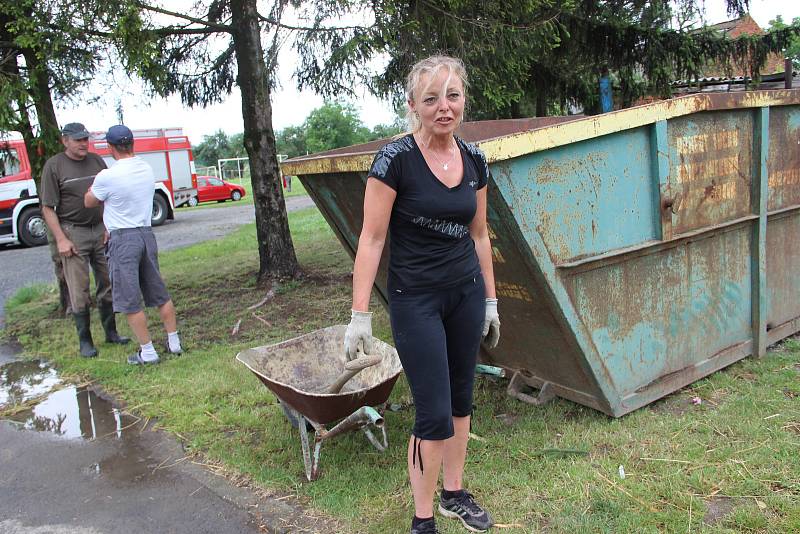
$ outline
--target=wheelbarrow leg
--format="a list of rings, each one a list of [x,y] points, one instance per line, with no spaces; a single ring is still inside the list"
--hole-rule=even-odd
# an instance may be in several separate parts
[[[363,431],[370,443],[380,452],[384,452],[388,446],[387,432],[385,426],[379,426],[382,434],[382,442],[378,440],[369,427],[364,427]]]
[[[317,433],[315,432],[314,444],[312,453],[309,441],[306,418],[301,414],[290,408],[289,408],[299,423],[298,428],[300,432],[300,436],[306,477],[310,481],[317,480],[319,473],[319,462],[321,445],[321,441],[317,439]]]
[[[349,431],[362,429],[372,445],[382,453],[388,447],[388,439],[382,415],[374,407],[364,406],[343,420],[329,431],[322,425],[310,420],[289,406],[285,405],[291,416],[298,422],[306,476],[309,481],[317,480],[319,473],[319,465],[322,442]],[[369,427],[375,427],[381,430],[382,443],[376,437]],[[315,430],[313,441],[313,451],[308,430],[310,424]]]

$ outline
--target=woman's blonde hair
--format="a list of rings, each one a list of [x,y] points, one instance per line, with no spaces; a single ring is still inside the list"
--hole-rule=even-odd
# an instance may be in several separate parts
[[[441,68],[447,68],[450,76],[456,75],[461,81],[466,95],[468,83],[465,66],[460,59],[443,55],[435,55],[422,60],[418,62],[413,66],[406,79],[406,93],[407,101],[415,101],[414,94],[418,87],[423,76],[427,75],[429,80],[433,79]],[[414,112],[408,105],[406,117],[407,126],[410,133],[416,133],[421,127],[421,123],[416,112]]]

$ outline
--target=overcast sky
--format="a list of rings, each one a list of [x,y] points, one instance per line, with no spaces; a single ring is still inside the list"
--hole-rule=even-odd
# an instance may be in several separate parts
[[[122,101],[125,123],[132,128],[181,127],[193,143],[198,144],[203,137],[221,129],[229,134],[237,133],[243,130],[240,92],[236,89],[223,103],[204,108],[189,109],[183,106],[176,95],[167,99],[146,99],[133,83],[127,85]],[[273,126],[277,131],[287,126],[301,124],[311,110],[323,104],[322,99],[311,92],[297,92],[291,76],[294,66],[284,59],[280,69],[281,89],[273,93]],[[84,122],[90,130],[103,130],[117,122],[116,107],[116,96],[107,96],[96,103],[73,106],[57,106],[57,114],[60,124],[75,121]],[[779,13],[787,23],[800,15],[800,0],[751,0],[751,14],[760,26],[766,27]],[[361,98],[354,102],[361,112],[363,122],[370,127],[382,123],[391,123],[395,116],[389,103],[378,100],[363,91]],[[706,20],[711,24],[728,20],[724,0],[706,0]]]

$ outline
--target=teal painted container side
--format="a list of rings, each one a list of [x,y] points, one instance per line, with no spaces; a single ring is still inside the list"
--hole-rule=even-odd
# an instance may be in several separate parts
[[[619,417],[747,356],[764,354],[766,346],[800,330],[800,156],[800,90],[689,97],[531,130],[531,123],[500,121],[467,125],[472,141],[479,141],[489,156],[492,176],[488,192],[488,216],[502,329],[500,346],[481,352],[481,361],[518,373],[526,384]],[[347,250],[354,255],[361,224],[365,170],[315,171],[312,165],[300,177]],[[346,149],[347,156],[314,156],[321,169],[346,163],[349,156],[373,154],[379,144]],[[385,254],[375,288],[385,298]]]
[[[590,332],[599,358],[603,361],[612,379],[614,389],[624,397],[634,396],[638,390],[658,382],[658,378],[678,372],[692,365],[700,354],[716,353],[749,340],[750,311],[748,306],[750,295],[750,272],[747,251],[750,242],[748,229],[740,227],[724,233],[716,239],[706,239],[653,252],[567,276],[567,282],[583,323]]]
[[[653,199],[657,196],[658,184],[651,180],[650,138],[647,128],[639,128],[520,157],[493,165],[492,172],[496,183],[529,242],[532,232],[540,235],[550,257],[557,263],[588,256],[641,243],[658,237]]]
[[[706,148],[715,131],[725,132],[748,120],[752,137],[752,117],[709,115],[666,125],[668,154],[666,185],[659,175],[665,170],[653,157],[658,139],[649,128],[638,128],[496,163],[491,168],[497,188],[525,240],[519,244],[532,250],[572,336],[570,342],[593,376],[600,393],[593,396],[612,400],[610,412],[618,414],[636,407],[649,387],[665,395],[659,379],[694,366],[700,354],[724,354],[732,347],[746,346],[750,338],[751,298],[750,229],[746,222],[691,240],[679,240],[664,247],[659,200],[663,184],[671,192],[679,191],[688,201],[675,207],[674,226],[686,233],[715,218],[732,221],[747,215],[749,198],[719,201],[723,208],[713,207],[708,199],[700,216],[692,195],[725,185],[718,176],[714,162],[730,153],[711,149],[712,160],[702,160],[693,154]],[[714,170],[676,176],[677,161]],[[543,355],[537,354],[534,376],[553,376],[553,369],[542,370]],[[697,142],[703,131],[711,132],[704,144]],[[558,385],[574,387],[570,380],[561,379]],[[742,162],[749,170],[751,153]]]
[[[769,112],[768,137],[769,141],[767,163],[768,182],[767,209],[769,214],[766,225],[766,306],[765,319],[767,334],[767,343],[772,343],[797,331],[800,327],[797,320],[800,297],[800,251],[797,240],[800,235],[800,212],[793,208],[800,203],[800,106],[772,107]]]

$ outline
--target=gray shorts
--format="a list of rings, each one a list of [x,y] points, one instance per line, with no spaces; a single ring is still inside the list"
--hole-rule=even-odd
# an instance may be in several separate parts
[[[161,277],[159,268],[157,243],[151,228],[147,227],[111,230],[107,248],[108,265],[112,288],[113,308],[115,312],[130,314],[142,311],[142,297],[146,306],[151,307],[161,306],[170,300],[170,296]]]

